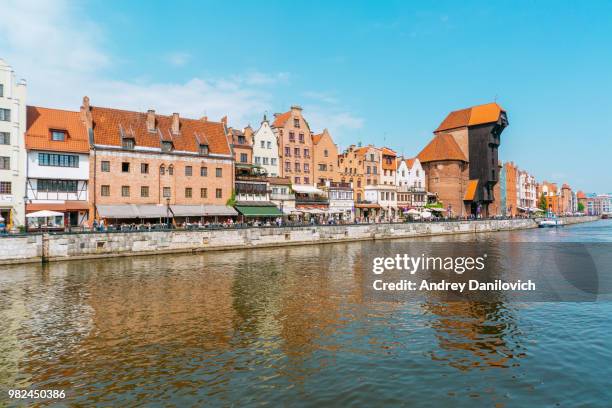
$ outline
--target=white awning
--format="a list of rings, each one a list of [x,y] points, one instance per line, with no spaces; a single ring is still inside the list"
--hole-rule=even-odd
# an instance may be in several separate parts
[[[98,214],[103,218],[115,218],[119,219],[124,218],[162,218],[171,216],[171,212],[169,212],[166,205],[146,204],[141,205],[129,204],[125,204],[123,205],[97,205]]]
[[[63,216],[64,214],[60,212],[53,211],[47,210],[41,210],[39,211],[33,212],[26,215],[26,218],[35,218],[44,217],[42,218],[50,217]]]
[[[234,216],[238,215],[237,211],[233,208],[228,206],[220,205],[172,205],[171,207],[172,211],[176,217],[188,217],[192,216],[196,217],[205,216]]]
[[[310,185],[292,185],[292,187],[293,191],[297,193],[310,194],[324,194],[324,191]]]

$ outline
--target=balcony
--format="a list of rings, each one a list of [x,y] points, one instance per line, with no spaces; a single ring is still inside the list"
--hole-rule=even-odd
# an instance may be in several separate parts
[[[425,188],[421,187],[417,187],[404,185],[402,186],[400,186],[398,192],[407,193],[407,192],[418,193],[424,193],[426,192]]]
[[[328,204],[328,199],[327,197],[319,196],[307,196],[299,194],[296,194],[295,201],[296,199],[296,204]]]

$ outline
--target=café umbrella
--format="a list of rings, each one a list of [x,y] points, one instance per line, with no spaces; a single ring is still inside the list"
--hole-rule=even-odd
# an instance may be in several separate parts
[[[45,220],[45,225],[47,224],[48,218],[62,216],[63,218],[64,214],[63,213],[49,210],[42,210],[38,211],[26,214],[26,218],[44,218]]]

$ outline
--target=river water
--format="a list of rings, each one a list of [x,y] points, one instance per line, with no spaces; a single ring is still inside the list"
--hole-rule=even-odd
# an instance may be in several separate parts
[[[0,406],[18,404],[8,398],[7,389],[62,389],[67,397],[58,403],[106,406],[209,406],[280,405],[311,406],[332,405],[441,407],[612,406],[612,302],[494,302],[490,303],[423,301],[411,302],[383,302],[364,297],[359,259],[377,252],[382,242],[361,242],[185,255],[167,255],[67,262],[46,265],[6,266],[0,268]],[[537,242],[542,241],[612,242],[612,221],[601,221],[561,228],[426,238],[419,241]],[[57,401],[37,401],[43,407]]]

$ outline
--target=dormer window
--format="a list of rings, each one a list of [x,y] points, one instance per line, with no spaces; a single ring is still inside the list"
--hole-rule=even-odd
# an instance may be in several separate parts
[[[66,137],[66,131],[60,130],[51,130],[51,140],[54,141],[65,141]]]
[[[135,140],[132,138],[123,138],[122,141],[122,148],[124,149],[133,150],[135,146]]]
[[[171,152],[173,149],[173,143],[170,141],[162,141],[161,146],[162,153],[163,152]]]
[[[209,148],[207,144],[200,144],[199,147],[199,154],[202,155],[208,155],[209,153]]]
[[[245,136],[238,136],[238,143],[241,144],[246,144],[246,141]]]

